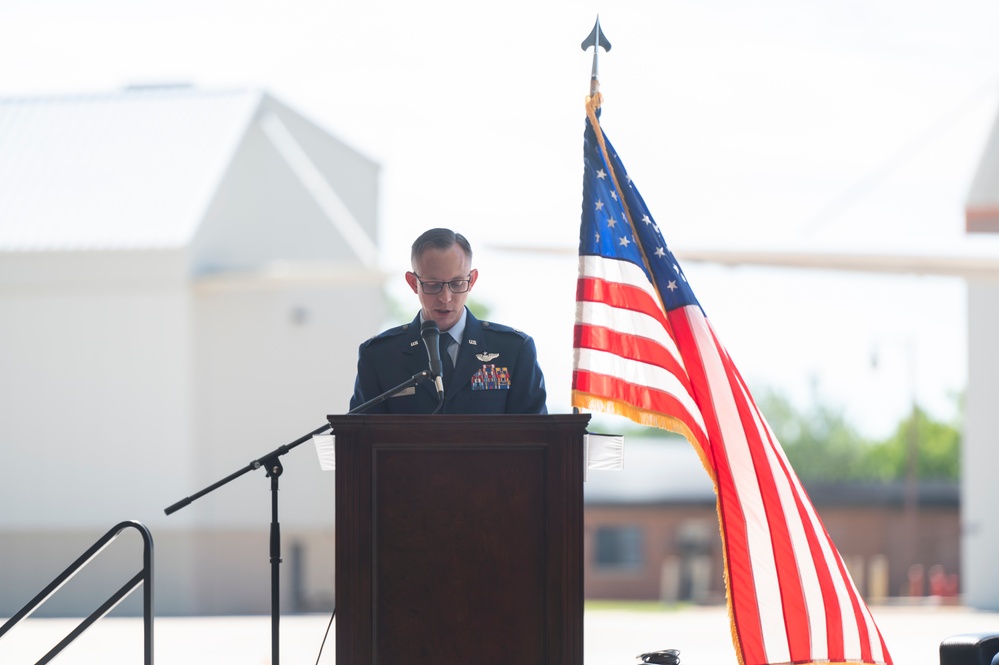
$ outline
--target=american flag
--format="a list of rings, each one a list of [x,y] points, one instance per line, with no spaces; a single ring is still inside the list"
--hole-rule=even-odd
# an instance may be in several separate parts
[[[584,147],[585,167],[574,339],[573,406],[623,415],[635,421],[681,433],[693,444],[714,484],[724,553],[728,604],[736,652],[742,665],[874,663],[892,663],[880,632],[812,504],[728,353],[714,332],[677,261],[664,240],[636,187],[598,124],[599,93],[588,100]]]

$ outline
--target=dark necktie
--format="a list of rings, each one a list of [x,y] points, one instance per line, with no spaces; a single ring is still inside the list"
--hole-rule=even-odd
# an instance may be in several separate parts
[[[454,367],[450,351],[449,350],[452,345],[457,343],[449,333],[444,333],[440,338],[441,356],[443,368],[443,383],[445,387],[449,385],[451,377],[453,373]]]

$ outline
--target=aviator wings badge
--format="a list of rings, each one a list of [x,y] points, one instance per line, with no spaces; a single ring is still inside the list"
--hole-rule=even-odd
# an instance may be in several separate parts
[[[500,355],[497,353],[492,353],[486,352],[482,353],[476,354],[476,358],[483,362],[488,362],[498,357]]]

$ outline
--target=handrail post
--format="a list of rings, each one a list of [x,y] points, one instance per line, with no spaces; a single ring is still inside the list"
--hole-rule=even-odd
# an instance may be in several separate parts
[[[141,583],[143,587],[144,664],[153,665],[153,541],[149,530],[142,524],[136,521],[122,521],[106,533],[31,600],[0,627],[0,639],[22,620],[28,617],[97,556],[127,528],[136,528],[143,540],[143,569],[111,596],[96,610],[85,619],[47,654],[38,663],[47,663],[98,620],[108,613]]]

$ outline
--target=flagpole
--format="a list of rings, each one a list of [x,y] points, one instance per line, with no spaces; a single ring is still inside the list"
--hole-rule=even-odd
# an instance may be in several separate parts
[[[590,97],[594,97],[599,91],[598,64],[598,56],[600,48],[603,47],[605,51],[609,52],[612,47],[611,43],[607,40],[600,27],[599,15],[597,15],[595,24],[590,34],[582,42],[581,47],[584,52],[591,46],[594,46],[591,71],[590,92]]]
[[[598,14],[594,27],[588,37],[583,41],[581,46],[584,51],[590,46],[594,46],[594,51],[591,75],[590,95],[586,99],[586,114],[592,127],[611,178],[617,191],[623,193],[617,174],[607,149],[603,133],[597,115],[597,111],[602,103],[602,95],[599,91],[598,64],[599,47],[603,47],[608,52],[611,48],[611,44],[601,30]],[[626,202],[622,199],[622,207],[629,226],[637,236],[637,232],[631,212]],[[645,253],[644,247],[640,246],[640,252],[646,268],[651,271],[649,260]],[[664,300],[657,287],[656,294],[659,300],[659,305],[664,308]]]

